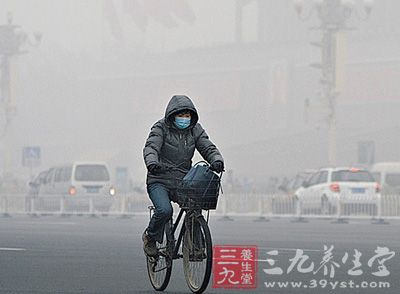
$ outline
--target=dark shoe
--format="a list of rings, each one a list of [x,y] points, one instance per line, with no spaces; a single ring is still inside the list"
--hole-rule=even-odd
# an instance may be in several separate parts
[[[158,255],[158,251],[156,245],[156,241],[151,239],[150,236],[148,236],[146,231],[145,231],[142,236],[143,244],[143,248],[146,255],[151,256],[156,256]]]

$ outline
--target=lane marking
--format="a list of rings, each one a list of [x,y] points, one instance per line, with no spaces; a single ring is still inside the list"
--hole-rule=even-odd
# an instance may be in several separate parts
[[[4,247],[6,248],[0,248],[0,251],[26,251],[26,249],[22,248],[8,248]]]
[[[73,222],[42,222],[38,221],[40,222],[18,222],[18,224],[27,225],[74,225],[77,223]]]

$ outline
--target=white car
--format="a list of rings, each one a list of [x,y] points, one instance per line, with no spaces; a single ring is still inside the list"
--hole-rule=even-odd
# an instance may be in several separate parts
[[[89,209],[89,200],[92,198],[95,210],[108,211],[112,205],[116,192],[111,180],[108,165],[104,162],[90,161],[92,162],[73,162],[68,164],[51,167],[48,171],[39,191],[39,196],[54,196],[58,197],[62,196],[66,201],[65,205],[67,210],[74,208],[80,209],[85,208]]]
[[[330,214],[337,210],[338,203],[345,204],[361,204],[359,205],[371,204],[376,207],[380,197],[380,185],[374,179],[372,175],[368,170],[347,167],[341,168],[322,168],[312,175],[295,193],[295,197],[300,200],[303,208],[320,209],[321,214]]]

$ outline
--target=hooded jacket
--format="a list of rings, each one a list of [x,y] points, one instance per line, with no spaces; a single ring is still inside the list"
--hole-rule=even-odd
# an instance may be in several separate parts
[[[144,147],[143,152],[144,160],[147,168],[153,164],[162,164],[162,165],[176,168],[157,175],[148,172],[146,183],[149,184],[158,182],[164,184],[168,187],[172,188],[176,187],[176,180],[182,179],[192,166],[192,159],[196,148],[206,161],[210,164],[216,161],[223,161],[223,157],[217,148],[210,140],[206,132],[198,122],[198,113],[193,103],[187,96],[181,95],[176,95],[171,98],[166,109],[164,118],[156,122],[152,127]],[[189,110],[191,114],[191,122],[190,126],[184,129],[178,129],[174,123],[175,115],[183,110]]]

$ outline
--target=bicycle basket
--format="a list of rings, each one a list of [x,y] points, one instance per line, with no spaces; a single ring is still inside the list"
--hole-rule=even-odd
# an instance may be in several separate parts
[[[177,190],[178,202],[181,206],[189,207],[191,208],[195,206],[205,210],[216,209],[220,186],[220,177],[210,169],[208,165],[198,163],[192,167],[182,180]]]

